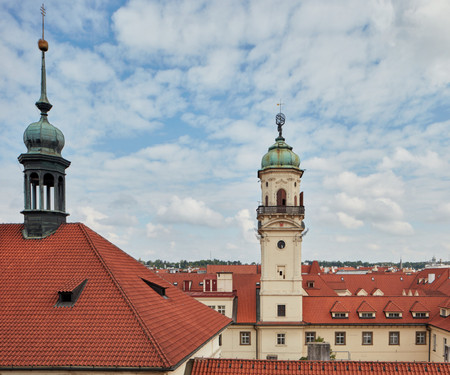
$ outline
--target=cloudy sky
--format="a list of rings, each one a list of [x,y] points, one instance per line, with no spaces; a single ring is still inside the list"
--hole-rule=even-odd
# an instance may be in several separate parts
[[[67,208],[70,222],[82,221],[136,258],[169,260],[217,258],[227,260],[260,261],[259,244],[255,235],[256,218],[255,211],[261,199],[257,173],[262,157],[277,136],[275,116],[281,98],[286,119],[283,134],[301,160],[308,232],[303,241],[303,259],[386,261],[422,261],[435,256],[449,261],[450,242],[450,1],[326,1],[260,0],[250,1],[48,0],[45,37],[50,47],[46,55],[48,96],[53,106],[48,120],[63,131],[67,142],[62,155],[73,163],[67,171]],[[23,195],[22,168],[16,158],[26,150],[21,138],[28,124],[40,118],[34,103],[40,96],[40,52],[36,46],[41,33],[40,0],[0,1],[0,195],[0,222],[22,222]]]

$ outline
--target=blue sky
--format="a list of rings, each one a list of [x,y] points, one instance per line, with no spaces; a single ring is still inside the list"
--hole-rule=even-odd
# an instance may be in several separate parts
[[[262,157],[277,135],[275,123],[276,104],[281,98],[286,119],[283,134],[301,160],[308,232],[303,241],[303,259],[384,261],[450,259],[450,158],[449,154],[450,44],[450,4],[446,1],[172,1],[87,1],[50,0],[45,3],[47,11],[45,37],[50,46],[46,56],[48,97],[53,106],[48,120],[63,131],[67,142],[62,155],[73,163],[67,171],[67,208],[70,222],[82,221],[136,258],[176,260],[213,258],[260,262],[259,244],[255,235],[256,211],[261,196],[257,173]],[[0,222],[22,222],[23,194],[22,172],[16,156],[27,150],[22,141],[23,130],[40,116],[33,103],[39,98],[40,54],[36,44],[41,32],[40,1],[0,1],[0,137],[1,143]]]

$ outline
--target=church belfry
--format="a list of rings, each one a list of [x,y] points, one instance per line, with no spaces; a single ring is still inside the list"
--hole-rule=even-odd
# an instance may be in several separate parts
[[[282,127],[285,122],[285,116],[281,112],[276,115],[276,121],[279,135],[262,159],[261,168],[257,173],[260,180],[262,196],[261,203],[257,210],[258,232],[260,236],[261,252],[261,262],[260,317],[261,323],[268,322],[276,322],[280,324],[288,322],[298,322],[302,320],[302,297],[305,293],[302,287],[301,262],[301,252],[302,234],[305,228],[303,221],[304,217],[303,195],[300,191],[300,183],[303,172],[300,168],[300,158],[285,141],[282,135]]]
[[[35,104],[40,111],[40,120],[29,125],[24,133],[23,139],[28,151],[17,158],[24,167],[24,210],[20,213],[24,214],[24,229],[23,233],[25,238],[43,238],[55,232],[61,224],[66,222],[65,191],[65,169],[69,167],[70,162],[62,157],[61,153],[65,142],[63,133],[48,121],[48,113],[52,107],[47,97],[46,84],[45,53],[48,49],[48,44],[44,37],[44,20],[45,10],[42,6],[42,39],[39,40],[38,45],[42,55],[41,78],[41,96]]]

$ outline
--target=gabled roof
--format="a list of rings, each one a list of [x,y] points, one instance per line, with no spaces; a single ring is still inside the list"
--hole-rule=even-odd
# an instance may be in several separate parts
[[[376,308],[375,310],[370,304],[365,301],[363,301],[359,306],[357,309],[357,312],[376,312]]]
[[[362,296],[366,296],[369,294],[362,288],[358,288],[355,293],[355,295]]]
[[[230,320],[193,299],[169,284],[128,255],[83,224],[61,224],[57,231],[47,238],[36,240],[25,240],[22,235],[23,224],[0,224],[0,335],[0,367],[11,366],[46,366],[133,367],[172,368],[176,366],[229,324]],[[58,291],[73,287],[80,280],[87,280],[86,284],[73,307],[57,307]],[[166,298],[149,285],[159,286],[165,292]]]
[[[366,320],[363,320],[358,316],[357,309],[361,305],[362,297],[356,296],[332,297],[321,297],[315,296],[303,298],[303,321],[308,324],[344,324],[342,320],[333,319],[331,312],[348,312],[348,318],[345,319],[345,324],[368,324]],[[420,323],[427,323],[433,320],[434,316],[439,315],[439,310],[438,305],[442,302],[442,297],[414,297],[402,296],[394,299],[395,303],[401,311],[409,313],[403,313],[401,318],[393,320],[384,314],[377,314],[374,318],[370,320],[370,324],[417,324],[418,320],[409,312],[413,305],[420,300],[420,303],[430,311],[429,317],[420,319]],[[385,297],[365,296],[364,300],[377,311],[383,311],[389,300]]]
[[[424,304],[419,301],[417,301],[411,306],[410,311],[413,312],[429,312],[430,310],[430,309],[423,305]]]
[[[336,301],[333,305],[330,310],[330,312],[349,312],[349,311],[344,305],[341,301]]]
[[[401,310],[399,306],[392,301],[389,301],[385,307],[384,307],[383,311],[386,312],[402,312],[402,308]]]
[[[331,374],[336,375],[359,374],[377,375],[396,374],[437,375],[445,374],[450,372],[450,363],[412,362],[367,362],[345,361],[309,361],[265,360],[233,359],[196,358],[193,363],[191,375],[220,375],[224,374],[243,375],[253,374],[264,375],[308,375]]]
[[[447,309],[450,309],[450,298],[446,299],[448,300],[442,302],[439,306],[439,307]]]
[[[321,272],[320,266],[318,262],[319,261],[313,261],[309,270],[309,274],[320,274]]]

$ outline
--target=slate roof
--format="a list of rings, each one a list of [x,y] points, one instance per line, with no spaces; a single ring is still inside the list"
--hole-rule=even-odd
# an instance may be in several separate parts
[[[229,319],[193,299],[163,280],[131,257],[83,224],[62,224],[55,233],[45,239],[25,240],[21,234],[23,224],[0,224],[0,349],[0,368],[10,366],[28,367],[33,366],[53,367],[78,366],[110,367],[117,366],[130,368],[145,367],[168,369],[175,367],[230,323]],[[69,290],[87,278],[87,283],[73,307],[57,306],[58,292]],[[153,283],[165,289],[166,299],[149,286]]]
[[[450,374],[450,363],[412,362],[369,362],[335,361],[297,361],[263,360],[227,359],[216,359],[196,358],[193,363],[191,375],[221,375],[230,374],[237,375],[242,374],[249,375],[253,374],[264,375],[318,375],[322,374],[345,375],[349,374],[392,375],[406,374],[425,375]]]

